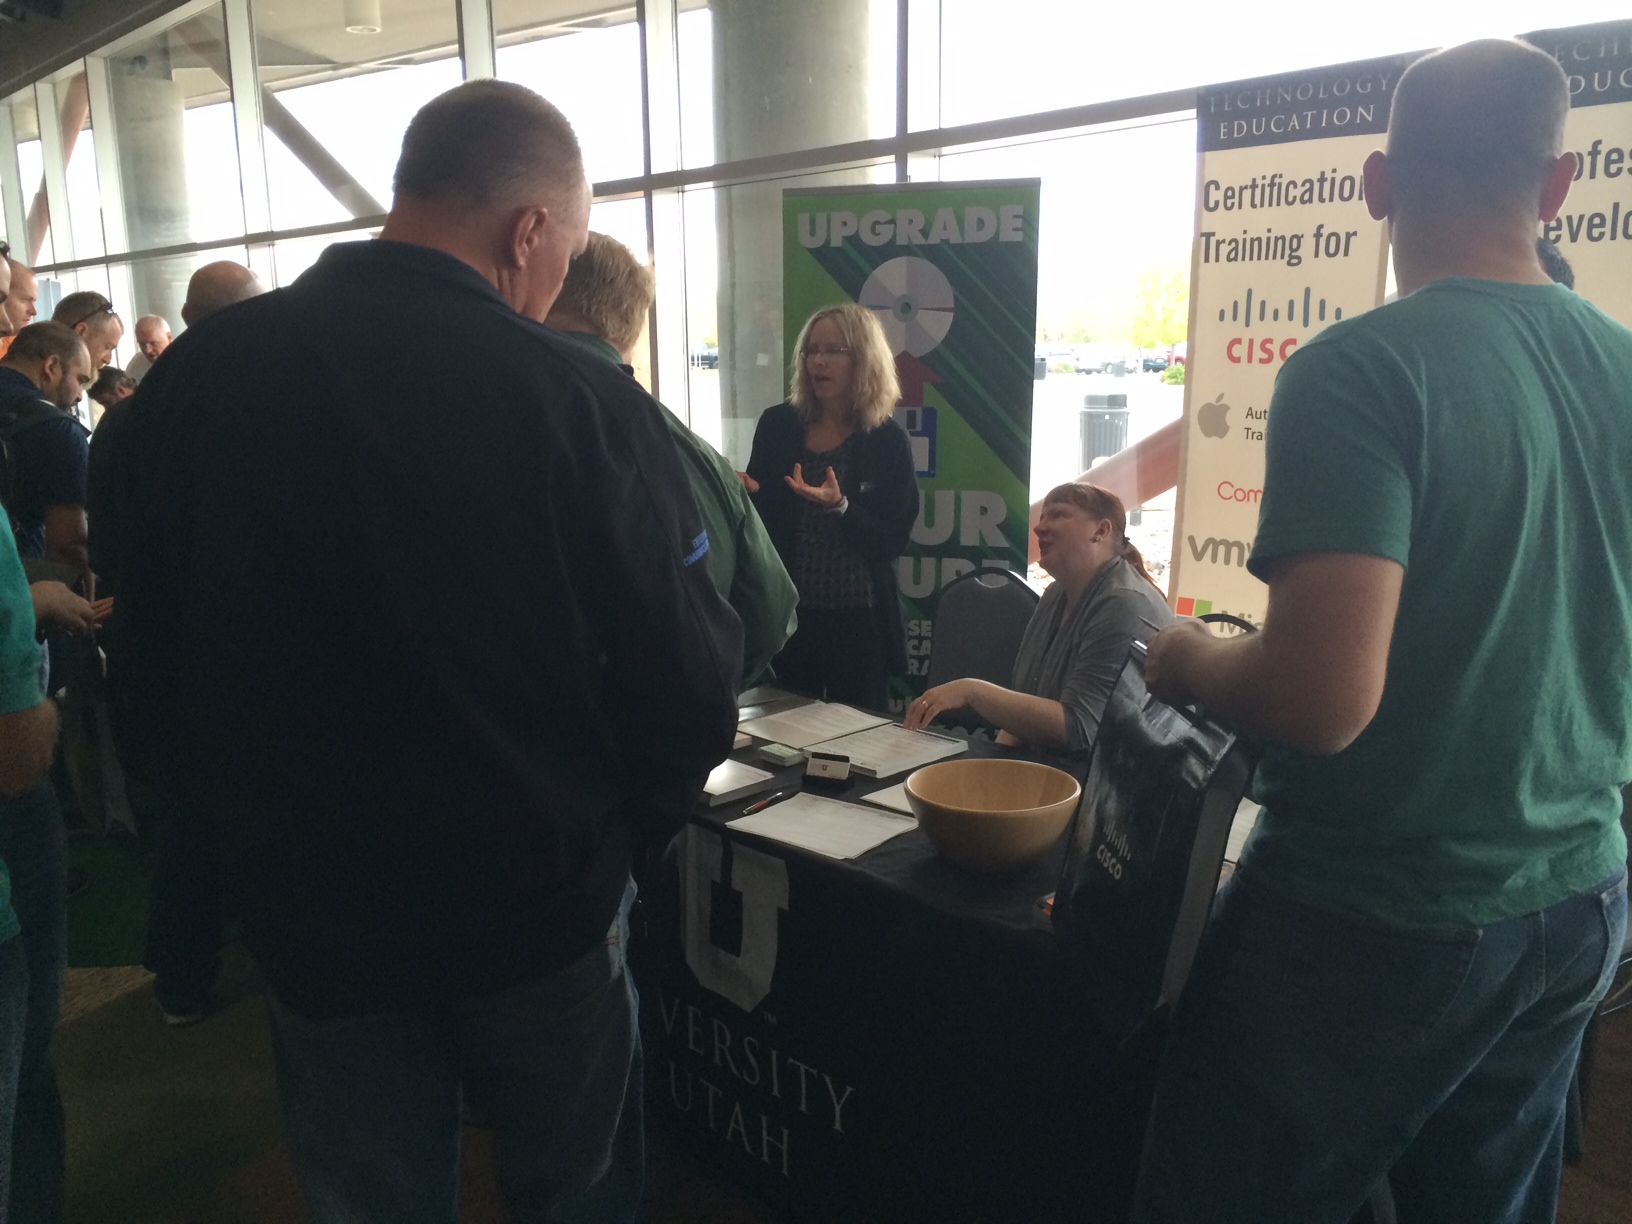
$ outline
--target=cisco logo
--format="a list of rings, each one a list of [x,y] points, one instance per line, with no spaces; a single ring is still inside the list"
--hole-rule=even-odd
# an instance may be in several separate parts
[[[1196,536],[1190,535],[1187,539],[1193,560],[1199,562],[1204,559],[1212,564],[1234,565],[1238,567],[1245,567],[1250,546],[1247,542],[1210,537],[1198,543]]]

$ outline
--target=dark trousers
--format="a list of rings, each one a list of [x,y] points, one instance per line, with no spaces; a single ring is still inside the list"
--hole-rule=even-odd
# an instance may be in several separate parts
[[[1565,1098],[1586,1024],[1615,974],[1627,916],[1626,874],[1621,871],[1598,887],[1535,913],[1486,926],[1419,930],[1371,925],[1285,901],[1238,875],[1224,888],[1176,1015],[1159,1082],[1134,1218],[1140,1224],[1344,1224],[1386,1173],[1401,1224],[1539,1224],[1554,1218],[1560,1179]]]
[[[43,781],[24,797],[0,800],[0,860],[5,860],[11,877],[13,909],[19,919],[27,979],[12,1136],[9,1214],[0,1210],[0,1218],[12,1224],[55,1224],[61,1213],[65,1165],[65,1143],[62,1105],[49,1048],[59,1015],[66,964],[66,852],[63,822],[57,797],[49,782]]]
[[[182,800],[168,749],[142,734],[144,724],[129,706],[115,672],[110,676],[109,715],[126,781],[126,793],[142,839],[153,858],[143,965],[156,975],[155,991],[166,1010],[185,1011],[203,1005],[217,976],[224,933],[221,866],[215,834],[202,815]]]
[[[880,711],[887,709],[889,671],[877,609],[812,609],[798,608],[798,629],[772,664],[779,686],[813,697]]]
[[[291,1155],[316,1224],[456,1224],[461,1102],[466,1099],[493,1128],[498,1182],[510,1219],[518,1224],[633,1224],[640,1203],[644,1160],[642,1069],[637,1021],[638,999],[627,966],[628,913],[635,894],[632,882],[604,943],[561,971],[492,995],[461,999],[414,1011],[332,1019],[306,1018],[270,998],[273,1048]]]

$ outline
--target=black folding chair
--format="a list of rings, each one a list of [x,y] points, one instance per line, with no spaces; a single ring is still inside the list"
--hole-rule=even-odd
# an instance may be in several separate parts
[[[928,679],[929,687],[964,678],[978,678],[1005,687],[1010,686],[1019,646],[1040,598],[1021,576],[1005,569],[977,569],[958,577],[942,589],[937,605]],[[953,715],[946,721],[974,730],[988,725],[968,712]]]

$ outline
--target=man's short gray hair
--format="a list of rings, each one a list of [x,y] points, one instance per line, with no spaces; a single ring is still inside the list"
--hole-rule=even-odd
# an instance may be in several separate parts
[[[1549,164],[1562,152],[1564,123],[1570,106],[1565,72],[1550,55],[1517,40],[1489,39],[1469,43],[1419,58],[1401,77],[1392,102],[1387,150],[1392,190],[1407,211],[1466,212],[1497,215],[1536,209]]]
[[[557,206],[584,181],[582,153],[571,125],[558,109],[526,87],[492,79],[464,83],[430,101],[414,116],[406,131],[394,178],[394,192],[426,201],[461,201],[485,209],[508,209],[526,203],[541,190],[547,201]]]

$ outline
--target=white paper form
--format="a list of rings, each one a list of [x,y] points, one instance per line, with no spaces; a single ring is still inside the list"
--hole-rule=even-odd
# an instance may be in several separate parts
[[[888,717],[870,714],[843,704],[812,702],[792,709],[742,721],[738,729],[759,737],[801,749],[856,731],[888,722]]]
[[[836,859],[853,859],[892,838],[918,827],[915,819],[805,793],[800,793],[763,811],[727,822],[728,828],[765,837]]]
[[[852,771],[863,775],[882,778],[916,769],[935,761],[967,751],[967,741],[927,732],[909,730],[895,723],[886,723],[813,745],[813,750],[847,755],[850,759]]]

